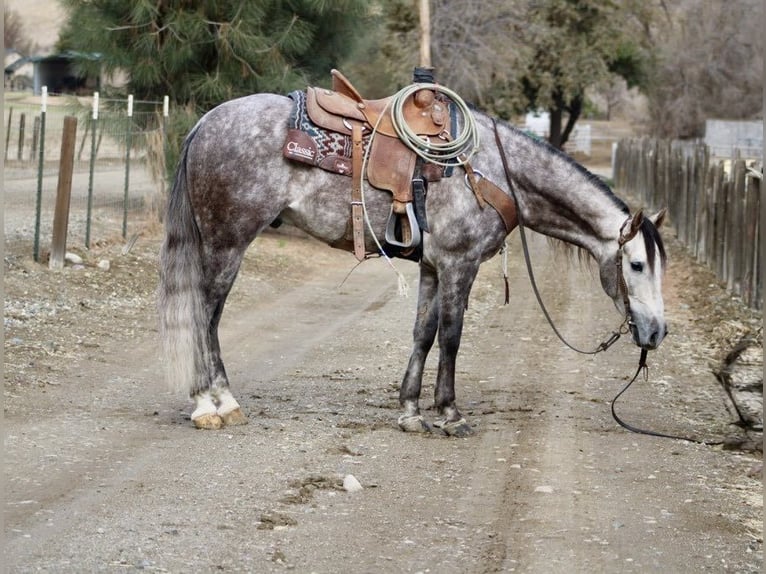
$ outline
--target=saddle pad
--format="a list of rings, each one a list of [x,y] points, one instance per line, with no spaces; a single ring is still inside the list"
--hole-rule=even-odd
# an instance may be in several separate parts
[[[309,117],[306,110],[306,92],[298,90],[287,94],[295,103],[288,121],[288,132],[283,148],[283,154],[286,158],[322,168],[328,171],[348,176],[352,176],[352,141],[351,136],[323,129],[312,122]],[[369,144],[370,138],[369,134],[363,138],[365,153]]]

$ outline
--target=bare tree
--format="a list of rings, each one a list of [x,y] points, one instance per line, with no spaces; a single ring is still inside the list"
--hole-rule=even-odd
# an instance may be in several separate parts
[[[500,82],[507,84],[514,83],[521,62],[527,51],[520,41],[520,30],[523,24],[523,3],[504,0],[438,0],[432,13],[432,39],[433,60],[438,72],[439,80],[485,109],[493,109],[492,86]],[[521,102],[515,101],[516,106]]]
[[[642,30],[652,17],[654,3],[634,0],[507,0],[437,0],[432,18],[433,52],[440,79],[491,112],[506,118],[523,111],[547,110],[551,119],[549,143],[563,148],[585,107],[587,90],[608,83],[618,77],[626,79],[629,86],[640,85],[644,82],[649,50]]]
[[[757,117],[762,113],[763,85],[763,34],[761,29],[763,4],[761,0],[732,0],[726,3],[712,2],[684,2],[669,14],[669,18],[656,35],[661,49],[656,75],[649,91],[650,126],[653,133],[658,136],[679,138],[698,137],[703,134],[705,119],[711,117],[726,119],[745,119]]]
[[[509,82],[515,75],[514,70],[518,68],[518,59],[523,50],[517,40],[523,4],[520,0],[430,0],[431,58],[436,80],[458,92],[467,100],[486,109],[493,109],[493,99],[490,94],[492,86],[498,82]],[[402,87],[412,81],[412,69],[419,64],[420,25],[417,3],[410,0],[387,0],[381,9],[381,19],[385,22],[382,35],[364,59],[366,66],[353,71],[360,77],[366,78],[361,83],[375,85],[379,91],[372,92],[381,97],[392,89],[391,83]],[[386,79],[385,85],[380,85],[380,78]],[[355,68],[352,61],[347,68]]]
[[[15,11],[4,5],[4,49],[14,49],[21,54],[28,55],[33,47],[31,40],[27,37],[21,16]]]

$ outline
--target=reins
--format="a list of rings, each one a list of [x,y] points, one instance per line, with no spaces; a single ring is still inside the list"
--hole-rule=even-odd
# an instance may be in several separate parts
[[[618,416],[615,410],[615,405],[618,400],[638,378],[643,370],[645,381],[648,377],[648,367],[646,363],[648,351],[642,348],[639,360],[639,364],[635,374],[632,378],[617,394],[611,402],[611,412],[614,420],[622,427],[634,433],[641,434],[663,438],[675,439],[708,446],[713,446],[723,444],[723,441],[710,441],[691,438],[683,436],[668,434],[640,428],[625,422]]]
[[[496,121],[493,117],[494,136],[499,151],[511,197],[517,206],[517,220],[526,267],[532,288],[538,303],[548,323],[561,342],[572,350],[580,354],[593,355],[608,349],[624,334],[628,332],[629,319],[630,315],[627,289],[624,285],[624,277],[619,286],[625,304],[626,316],[619,328],[593,350],[583,350],[569,343],[558,330],[544,303],[538,287],[532,267],[522,214],[513,183],[503,146],[498,133]],[[617,261],[620,271],[622,261],[621,254],[623,242],[620,246]]]
[[[521,212],[503,146],[497,128],[496,119],[492,118],[496,145],[499,151],[511,197],[517,206],[517,215],[518,225],[526,267],[532,288],[538,303],[547,321],[558,338],[570,349],[580,354],[593,355],[608,349],[624,334],[628,332],[632,321],[627,288],[622,270],[622,253],[623,247],[636,233],[624,232],[625,223],[620,231],[619,246],[616,259],[616,264],[618,275],[618,289],[622,296],[626,315],[618,330],[614,332],[594,349],[590,351],[582,350],[569,343],[561,334],[556,327],[543,301],[534,276]],[[638,378],[642,371],[648,379],[648,367],[646,361],[649,350],[641,349],[638,367],[633,377],[617,394],[611,402],[611,412],[614,419],[619,425],[631,432],[663,438],[667,438],[686,441],[710,446],[723,444],[719,441],[707,441],[653,431],[640,428],[627,423],[618,416],[615,410],[615,405],[618,400]]]

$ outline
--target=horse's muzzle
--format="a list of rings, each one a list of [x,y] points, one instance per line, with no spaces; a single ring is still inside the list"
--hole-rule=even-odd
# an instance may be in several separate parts
[[[662,322],[653,321],[646,329],[641,329],[637,324],[633,323],[629,324],[630,329],[633,340],[636,345],[645,350],[653,350],[658,347],[668,333],[668,329],[666,323]]]

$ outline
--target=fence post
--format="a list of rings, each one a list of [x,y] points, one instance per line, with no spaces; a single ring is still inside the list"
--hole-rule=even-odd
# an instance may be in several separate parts
[[[718,263],[717,275],[719,280],[726,282],[728,278],[728,264],[729,254],[725,247],[730,239],[731,229],[729,222],[731,218],[732,202],[731,198],[732,192],[732,183],[727,177],[724,166],[721,175],[722,180],[721,191],[722,193],[718,211],[721,220],[719,232],[720,236],[718,248],[720,257]]]
[[[745,177],[744,191],[743,228],[744,236],[742,240],[742,296],[746,303],[752,307],[756,304],[756,288],[757,284],[754,280],[757,270],[756,256],[757,252],[756,242],[757,238],[757,223],[760,212],[757,192],[758,188],[758,180],[747,173]],[[752,193],[755,187],[756,193]]]
[[[168,130],[167,132],[169,113],[169,96],[165,95],[163,98],[162,132],[162,152],[163,156],[161,164],[162,166],[162,170],[160,179],[161,185],[161,197],[165,198],[166,194],[167,164]]]
[[[687,174],[686,217],[686,245],[692,256],[696,256],[697,249],[696,238],[696,196],[697,192],[696,185],[698,181],[697,172],[697,164],[694,149],[686,155]]]
[[[661,174],[662,186],[661,205],[669,209],[670,208],[671,194],[671,145],[669,141],[665,140],[660,146],[663,162]]]
[[[752,270],[752,293],[751,304],[757,309],[762,309],[763,303],[762,293],[763,279],[761,268],[762,264],[760,254],[758,250],[762,245],[761,239],[762,227],[762,215],[761,194],[762,178],[752,177],[748,187],[750,196],[753,200],[749,211],[752,215],[754,225],[752,245],[754,246],[754,251],[751,260]]]
[[[9,107],[9,111],[8,122],[6,132],[4,159],[7,161],[8,157],[8,154],[10,138],[12,122],[13,111],[13,107]]]
[[[85,245],[86,249],[90,249],[90,238],[92,214],[94,171],[96,156],[96,135],[99,107],[99,92],[94,92],[92,105],[91,132],[91,147],[89,171],[89,178],[87,198],[86,228],[85,237]]]
[[[716,268],[714,269],[718,278],[723,276],[722,266],[724,261],[724,254],[723,247],[725,239],[726,219],[727,176],[724,162],[718,159],[717,164],[718,168],[716,173],[717,185],[716,204],[714,208],[716,213],[715,217],[716,257]]]
[[[655,212],[659,210],[662,206],[661,198],[662,194],[660,183],[663,164],[661,154],[661,140],[657,139],[653,139],[652,142],[653,164],[653,178],[651,183],[652,187],[651,191],[652,195],[651,209]]]
[[[40,124],[40,120],[39,116],[34,116],[33,123],[33,134],[30,151],[30,161],[33,161],[37,155],[37,151],[39,143]]]
[[[126,139],[126,164],[124,189],[123,208],[122,236],[124,240],[127,236],[127,220],[129,201],[129,181],[130,163],[131,141],[131,135],[133,108],[133,96],[132,94],[128,96],[127,128]]]
[[[61,155],[57,193],[54,216],[52,241],[49,265],[49,269],[62,269],[64,265],[66,243],[74,161],[74,155],[76,140],[77,118],[73,116],[67,116],[64,120],[64,127],[61,148]]]
[[[732,230],[729,241],[727,241],[727,251],[729,251],[729,275],[727,283],[729,290],[740,295],[742,291],[743,263],[743,236],[745,232],[744,223],[745,191],[745,177],[746,167],[743,159],[735,159],[732,164],[732,216],[731,220]]]
[[[688,164],[683,150],[680,146],[675,149],[678,168],[678,194],[676,204],[678,216],[678,224],[676,227],[676,235],[684,244],[687,239],[687,227],[689,214],[687,210],[688,202],[687,194],[689,193],[689,173]]]
[[[23,152],[25,136],[25,126],[26,114],[22,112],[20,116],[19,131],[19,135],[17,153],[17,157],[18,161],[23,161]]]
[[[36,213],[35,228],[33,248],[33,257],[34,261],[39,262],[40,226],[41,220],[42,190],[44,163],[45,131],[47,107],[47,86],[43,86],[42,91],[40,125],[40,138],[36,202]]]
[[[708,163],[708,149],[706,145],[702,144],[697,144],[695,151],[695,158],[698,165],[695,198],[696,203],[695,240],[697,261],[703,262],[706,256],[705,251],[707,247],[706,240],[706,233],[708,212],[707,201],[707,185],[709,168]]]

